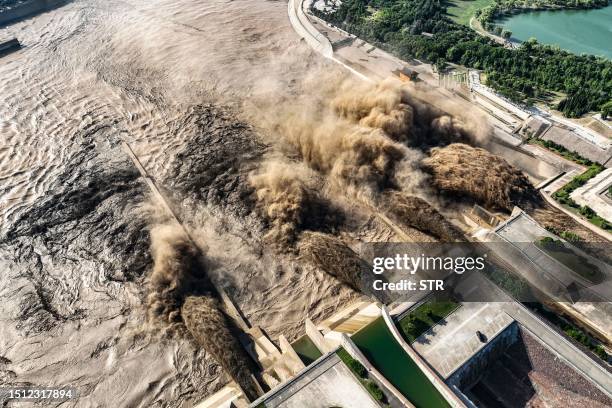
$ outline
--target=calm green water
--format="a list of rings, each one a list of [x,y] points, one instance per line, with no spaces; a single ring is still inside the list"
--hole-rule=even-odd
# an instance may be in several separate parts
[[[512,37],[522,41],[535,37],[539,43],[557,45],[561,48],[579,54],[583,53],[597,55],[612,59],[612,4],[606,8],[586,10],[540,11],[523,13],[508,17],[499,21],[504,27],[513,32]]]
[[[308,336],[303,336],[293,343],[292,346],[304,364],[307,366],[323,355]]]
[[[418,408],[449,408],[448,404],[422,372],[413,360],[409,357],[395,340],[386,325],[383,319],[379,318],[369,325],[351,337],[354,342],[374,366],[409,400]]]

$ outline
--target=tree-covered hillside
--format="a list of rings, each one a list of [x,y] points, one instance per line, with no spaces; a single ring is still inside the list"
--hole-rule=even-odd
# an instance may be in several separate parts
[[[529,102],[534,98],[541,97],[551,91],[567,94],[558,107],[566,116],[575,117],[590,111],[599,111],[612,98],[612,61],[602,58],[584,55],[580,56],[532,41],[523,43],[518,49],[509,49],[479,35],[468,27],[454,23],[445,14],[445,6],[438,0],[343,0],[337,10],[326,14],[313,9],[319,16],[404,59],[412,57],[440,65],[447,61],[482,70],[486,73],[487,83],[502,94],[516,101]],[[423,31],[434,34],[432,38],[422,35]]]

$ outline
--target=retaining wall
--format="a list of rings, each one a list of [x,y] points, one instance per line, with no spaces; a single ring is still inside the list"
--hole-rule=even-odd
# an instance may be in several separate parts
[[[304,0],[289,0],[288,7],[289,20],[295,31],[314,49],[325,57],[328,58],[332,58],[333,54],[332,46],[329,40],[313,26],[305,14],[303,8],[304,6],[308,7],[311,1],[308,1],[306,5],[303,4]]]
[[[388,328],[397,342],[410,357],[448,403],[451,407],[458,408],[465,408],[466,406],[463,402],[420,356],[417,353],[403,338],[399,332],[388,311],[384,305],[382,308],[382,314],[385,322]]]
[[[486,346],[479,351],[460,367],[453,372],[449,377],[447,382],[451,387],[455,386],[460,389],[468,388],[474,384],[480,379],[480,375],[486,370],[490,363],[503,354],[510,346],[516,342],[519,332],[517,323],[514,322],[488,342]]]

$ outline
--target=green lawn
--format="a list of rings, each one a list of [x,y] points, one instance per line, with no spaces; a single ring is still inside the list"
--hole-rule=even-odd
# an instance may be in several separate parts
[[[400,330],[408,342],[411,343],[422,334],[438,322],[443,319],[460,306],[458,303],[448,300],[433,300],[425,303],[418,307],[399,321]]]
[[[456,23],[468,26],[469,24],[470,18],[474,16],[476,10],[483,8],[495,1],[493,0],[448,0],[443,3],[447,6],[447,10],[446,14]]]

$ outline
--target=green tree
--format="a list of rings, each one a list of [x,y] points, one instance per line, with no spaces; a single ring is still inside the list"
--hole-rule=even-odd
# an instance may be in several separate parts
[[[601,113],[601,115],[603,119],[607,119],[612,116],[612,100],[607,102],[602,106]]]
[[[366,386],[371,395],[378,401],[382,401],[384,397],[384,395],[382,391],[378,386],[377,384],[370,380],[366,382]]]

